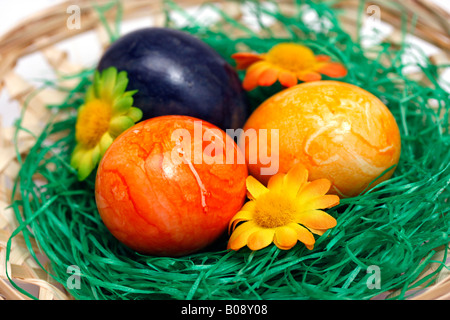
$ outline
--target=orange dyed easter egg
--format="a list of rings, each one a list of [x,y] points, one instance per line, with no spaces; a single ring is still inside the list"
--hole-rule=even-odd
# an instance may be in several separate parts
[[[225,231],[230,220],[242,206],[246,196],[245,182],[247,175],[247,168],[244,162],[234,161],[240,151],[234,141],[220,129],[213,125],[195,118],[184,116],[162,116],[138,123],[118,137],[108,149],[101,161],[97,172],[95,193],[98,210],[103,221],[112,234],[125,245],[141,253],[162,256],[181,256],[201,250],[214,242]]]
[[[249,173],[264,183],[274,174],[273,170],[269,170],[269,174],[262,173],[261,169],[271,166],[284,174],[297,163],[302,163],[309,171],[310,180],[326,178],[332,182],[331,193],[339,194],[343,197],[355,196],[361,193],[370,185],[371,187],[391,177],[395,169],[393,168],[371,184],[373,180],[380,176],[384,171],[398,163],[401,149],[401,140],[398,126],[391,112],[378,98],[360,87],[337,81],[319,81],[297,85],[272,96],[257,108],[250,117],[244,127],[246,134],[245,155],[248,162]],[[267,141],[261,139],[261,129],[266,129]],[[259,148],[249,148],[257,139],[259,144]],[[261,161],[262,156],[270,155],[270,162],[266,159]],[[254,136],[248,133],[255,132]]]

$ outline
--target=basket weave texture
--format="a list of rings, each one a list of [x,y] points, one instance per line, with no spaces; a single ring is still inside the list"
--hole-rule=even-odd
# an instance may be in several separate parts
[[[81,0],[75,3],[80,8],[82,29],[70,29],[66,27],[68,16],[67,9],[74,1],[63,2],[31,16],[13,28],[0,39],[0,89],[6,91],[9,97],[23,105],[26,101],[28,106],[23,115],[23,125],[38,136],[44,122],[49,116],[46,105],[58,103],[64,99],[64,93],[48,88],[36,94],[36,88],[16,72],[17,63],[23,58],[37,52],[41,53],[58,74],[72,74],[85,68],[70,61],[68,53],[59,49],[56,44],[71,39],[82,33],[95,32],[102,47],[106,48],[109,42],[108,33],[91,1]],[[34,136],[21,131],[17,139],[18,150],[13,143],[15,132],[14,127],[1,127],[0,138],[0,300],[30,299],[10,285],[8,277],[34,293],[40,299],[73,299],[70,295],[43,270],[39,266],[29,252],[23,239],[20,234],[10,238],[17,226],[13,210],[8,208],[14,195],[12,190],[13,182],[20,168],[20,156],[24,158],[35,142]],[[408,0],[408,4],[405,8],[407,18],[416,19],[415,35],[440,49],[430,60],[436,63],[450,62],[450,14],[439,7],[425,0]],[[164,26],[163,5],[161,1],[145,0],[128,0],[122,2],[122,21],[129,21],[145,17],[151,17],[154,25]],[[366,2],[365,7],[375,5],[383,12],[379,17],[393,26],[394,30],[384,41],[397,45],[401,42],[402,17],[392,3],[405,1],[378,1]],[[450,299],[450,272],[444,268],[436,279],[436,283],[414,299]],[[344,11],[340,21],[348,32],[354,36],[358,33],[356,16],[360,2],[356,0],[341,0],[335,2],[334,7]],[[238,2],[214,1],[221,4],[223,9],[238,20],[243,14]],[[201,5],[205,1],[195,0],[181,0],[176,3],[185,8]],[[117,13],[113,6],[104,16],[113,26]],[[287,10],[293,5],[292,1],[279,1]],[[437,252],[436,260],[443,256],[447,248],[440,248]],[[70,80],[65,80],[60,83],[69,88],[75,84]],[[47,266],[45,252],[41,254],[42,263]],[[111,1],[96,1],[97,5],[107,4]],[[32,243],[35,252],[39,251],[38,244]],[[6,260],[9,242],[10,246],[9,261]],[[422,276],[432,271],[432,266]],[[422,77],[419,72],[416,77]]]

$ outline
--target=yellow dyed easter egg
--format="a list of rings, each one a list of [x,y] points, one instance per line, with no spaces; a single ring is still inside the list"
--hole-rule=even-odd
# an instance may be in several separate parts
[[[309,180],[325,178],[332,182],[331,192],[345,197],[356,196],[365,190],[391,177],[399,160],[401,149],[401,142],[399,129],[395,119],[389,109],[376,96],[357,86],[337,81],[317,81],[297,85],[276,94],[267,100],[256,109],[246,122],[244,130],[249,141],[245,145],[245,154],[250,174],[265,183],[277,172],[285,173],[297,163],[301,163],[310,171]],[[271,161],[261,161],[262,155],[269,155]],[[256,142],[251,140],[258,139],[258,148],[249,147]],[[256,132],[256,139],[249,134],[249,130]],[[270,166],[278,170],[261,170]],[[394,165],[394,167],[380,177],[381,174]]]

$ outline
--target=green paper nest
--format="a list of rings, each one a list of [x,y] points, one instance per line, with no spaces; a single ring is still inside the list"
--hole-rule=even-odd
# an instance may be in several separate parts
[[[175,12],[184,16],[188,24],[178,28],[200,37],[232,64],[231,54],[243,49],[264,52],[280,41],[297,41],[310,47],[318,54],[326,54],[348,67],[348,75],[340,80],[357,85],[373,93],[384,101],[397,120],[402,135],[402,152],[400,162],[393,177],[360,196],[342,200],[340,205],[327,211],[338,220],[337,226],[318,239],[312,252],[300,244],[285,252],[272,245],[255,253],[246,248],[236,252],[226,250],[227,235],[205,251],[179,258],[144,256],[127,249],[112,236],[101,221],[95,203],[93,178],[79,183],[75,171],[70,166],[70,156],[75,144],[74,130],[77,108],[82,104],[87,86],[92,82],[93,68],[76,75],[80,84],[73,88],[62,105],[48,106],[58,113],[68,115],[64,121],[50,120],[25,159],[21,159],[21,167],[15,187],[22,200],[15,200],[12,205],[20,225],[8,243],[9,253],[12,238],[22,232],[32,255],[37,258],[29,239],[35,238],[40,248],[51,261],[52,276],[77,299],[370,299],[390,290],[398,290],[393,299],[407,299],[411,290],[430,281],[445,265],[445,261],[434,261],[432,257],[438,247],[448,245],[450,228],[449,203],[450,166],[449,95],[437,81],[439,67],[430,63],[425,56],[421,70],[431,84],[423,85],[401,73],[407,64],[400,58],[408,46],[395,49],[386,42],[367,51],[340,27],[335,11],[325,4],[305,1],[319,16],[329,22],[324,32],[303,23],[301,7],[289,14],[282,13],[275,1],[270,10],[252,1],[253,13],[261,28],[258,34],[232,18],[216,6],[207,5],[222,17],[220,25],[205,25],[172,2],[166,3],[167,27],[176,27],[170,16]],[[260,88],[248,93],[252,109],[281,88],[276,85],[269,88]],[[279,38],[262,21],[263,14],[279,22],[286,36]],[[416,283],[417,278],[432,262],[440,265],[434,272]],[[370,285],[375,265],[381,276],[380,287]],[[80,272],[79,286],[69,280],[75,270]],[[37,183],[33,177],[38,174],[46,179],[46,184]],[[49,137],[57,134],[61,136],[56,142],[48,142]],[[13,285],[24,294],[30,295],[11,280]],[[17,131],[27,130],[18,123]],[[232,37],[233,30],[238,31],[239,37]]]

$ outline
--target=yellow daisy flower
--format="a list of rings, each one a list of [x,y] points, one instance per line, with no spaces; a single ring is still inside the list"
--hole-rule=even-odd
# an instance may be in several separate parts
[[[339,204],[340,198],[336,195],[326,195],[331,185],[330,181],[326,179],[320,179],[308,182],[308,172],[302,164],[293,167],[287,174],[279,173],[271,177],[266,187],[250,175],[246,181],[249,200],[231,220],[229,224],[229,231],[233,230],[228,243],[228,249],[237,250],[247,245],[251,250],[259,250],[273,243],[280,249],[287,250],[293,247],[299,241],[305,244],[308,249],[313,249],[315,242],[314,234],[321,235],[327,230],[336,226],[336,219],[320,209],[330,208]],[[236,227],[241,221],[242,223]]]
[[[306,82],[321,80],[321,73],[330,77],[344,77],[347,73],[346,68],[339,63],[331,62],[329,57],[325,55],[315,55],[311,49],[305,46],[295,43],[281,43],[276,45],[265,54],[259,54],[244,52],[232,54],[232,58],[237,62],[237,69],[242,70],[247,70],[243,83],[244,89],[248,91],[252,90],[258,86],[271,86],[278,80],[283,86],[288,87],[296,85],[299,80]]]
[[[124,71],[118,73],[116,68],[110,67],[101,73],[95,72],[93,84],[88,88],[86,95],[85,102],[79,109],[75,129],[75,135],[77,144],[73,151],[71,159],[71,166],[78,171],[78,179],[81,181],[87,178],[96,167],[102,157],[115,138],[121,133],[132,126],[142,118],[142,110],[132,106],[133,102],[133,94],[137,91],[126,91],[128,83],[127,73]]]

